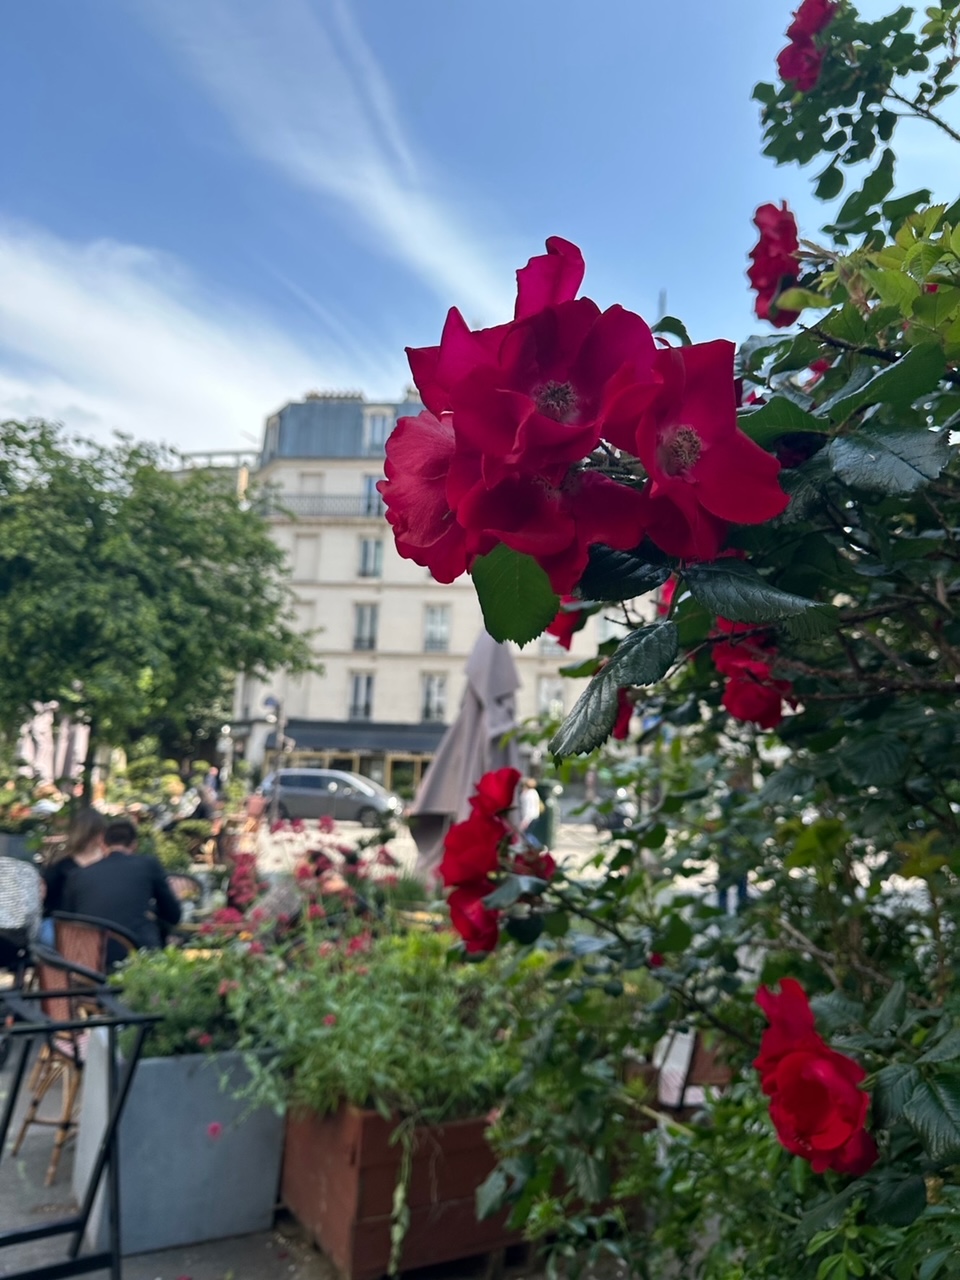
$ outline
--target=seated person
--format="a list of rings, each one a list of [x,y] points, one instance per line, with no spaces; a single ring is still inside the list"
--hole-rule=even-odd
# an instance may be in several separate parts
[[[153,855],[135,855],[137,832],[134,824],[126,818],[109,822],[104,835],[105,853],[99,861],[72,874],[65,885],[63,901],[65,911],[93,917],[118,925],[133,937],[140,948],[156,949],[162,946],[161,926],[178,924],[181,913],[180,904],[170,887],[162,865]],[[123,958],[123,949],[112,941],[107,954],[111,965]]]
[[[0,969],[10,970],[18,982],[28,957],[31,943],[35,941],[40,927],[42,884],[39,874],[31,863],[0,855]]]
[[[70,825],[64,847],[41,871],[44,883],[43,913],[46,918],[58,911],[64,910],[64,892],[67,881],[74,872],[99,860],[104,851],[103,838],[107,823],[104,816],[95,808],[87,808],[78,813]],[[48,922],[41,935],[42,941],[53,946],[54,937],[52,923]]]

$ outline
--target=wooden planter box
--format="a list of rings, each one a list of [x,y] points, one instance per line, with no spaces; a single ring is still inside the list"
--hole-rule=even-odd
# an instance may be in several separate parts
[[[386,1274],[389,1265],[391,1216],[402,1154],[402,1144],[390,1142],[395,1125],[374,1112],[349,1107],[325,1118],[308,1111],[288,1116],[282,1175],[281,1199],[348,1280],[370,1280]],[[505,1227],[505,1213],[478,1223],[475,1211],[475,1191],[496,1165],[496,1158],[484,1139],[485,1119],[469,1119],[438,1128],[424,1127],[416,1129],[412,1172],[407,1197],[411,1220],[402,1246],[401,1271],[459,1259],[517,1243],[521,1236]]]

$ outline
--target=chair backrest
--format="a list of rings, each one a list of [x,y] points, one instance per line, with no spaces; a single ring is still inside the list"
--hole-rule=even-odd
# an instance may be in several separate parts
[[[53,912],[55,949],[65,960],[86,970],[103,974],[124,955],[137,950],[137,942],[126,930],[105,920],[76,914]]]
[[[76,1020],[81,1013],[83,1000],[106,983],[106,975],[100,970],[68,960],[57,951],[38,945],[33,948],[35,978],[40,991],[76,991],[77,995],[60,995],[43,998],[40,1003],[41,1010],[47,1017],[59,1022]]]
[[[167,880],[170,888],[179,901],[192,901],[199,902],[203,896],[203,885],[199,878],[189,873],[174,872],[167,875]]]

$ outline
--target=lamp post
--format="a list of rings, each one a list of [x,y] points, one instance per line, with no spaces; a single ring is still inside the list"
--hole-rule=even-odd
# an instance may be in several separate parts
[[[276,763],[274,771],[274,780],[270,806],[270,819],[271,825],[277,824],[279,817],[280,791],[279,782],[279,774],[283,764],[286,741],[285,737],[286,719],[282,702],[279,698],[271,695],[264,699],[263,705],[269,709],[267,717],[267,721],[276,725],[275,735],[276,741]]]

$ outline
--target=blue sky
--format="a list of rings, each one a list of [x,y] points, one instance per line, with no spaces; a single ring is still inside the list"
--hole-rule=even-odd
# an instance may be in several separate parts
[[[398,398],[407,379],[402,347],[436,342],[447,307],[456,304],[474,322],[495,323],[511,313],[514,270],[555,233],[579,242],[589,265],[585,291],[603,305],[622,302],[654,321],[660,290],[697,340],[757,332],[744,273],[756,204],[787,198],[809,234],[825,219],[801,171],[776,168],[762,157],[753,83],[771,78],[792,3],[771,0],[391,0],[34,0],[5,9],[0,68],[4,179],[0,193],[0,417],[46,416],[100,437],[116,428],[188,449],[248,447],[259,439],[265,415],[311,388],[364,390],[370,397]],[[937,140],[901,132],[903,190],[917,186],[943,153]]]

